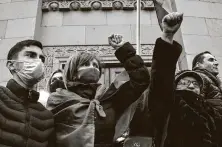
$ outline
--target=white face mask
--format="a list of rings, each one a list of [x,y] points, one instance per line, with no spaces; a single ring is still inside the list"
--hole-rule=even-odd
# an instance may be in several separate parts
[[[15,71],[17,75],[22,81],[25,85],[30,86],[28,85],[32,86],[39,82],[40,81],[44,78],[44,65],[40,59],[39,60],[35,60],[34,62],[23,61],[19,61],[13,60],[16,62],[22,62],[23,64],[22,68],[20,69],[16,69]]]

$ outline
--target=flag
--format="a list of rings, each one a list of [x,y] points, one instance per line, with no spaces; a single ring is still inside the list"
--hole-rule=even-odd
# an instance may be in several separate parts
[[[173,12],[172,9],[171,4],[171,0],[153,0],[154,5],[156,12],[159,25],[162,31],[162,27],[161,23],[162,25],[162,20],[164,16],[172,12]]]

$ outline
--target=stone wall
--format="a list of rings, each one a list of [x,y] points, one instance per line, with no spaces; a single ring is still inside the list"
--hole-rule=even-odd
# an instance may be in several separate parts
[[[45,46],[50,46],[73,45],[108,45],[108,41],[107,37],[113,33],[118,33],[123,35],[125,40],[130,42],[134,44],[136,43],[136,10],[130,11],[116,10],[118,11],[74,11],[62,12],[58,11],[54,12],[52,11],[43,13],[42,28],[42,36],[41,40]],[[160,29],[157,22],[155,11],[141,11],[141,44],[154,44],[156,38],[160,36]]]
[[[44,11],[42,14],[42,2],[38,0],[0,0],[0,48],[1,52],[0,57],[0,65],[1,69],[0,74],[0,85],[5,85],[5,82],[10,78],[10,74],[5,66],[6,62],[5,60],[9,49],[18,41],[26,39],[36,39],[42,41],[45,47],[73,46],[75,48],[78,46],[86,46],[90,47],[95,46],[107,46],[108,44],[107,37],[113,33],[118,33],[123,35],[126,41],[136,44],[136,10],[130,6],[130,9],[118,10],[87,10],[85,6],[84,10],[67,10],[68,8],[62,8],[62,11],[55,9],[55,11]],[[184,12],[184,20],[180,30],[176,38],[184,47],[184,52],[181,56],[179,63],[181,69],[191,68],[191,62],[194,56],[198,53],[207,50],[211,51],[222,65],[222,53],[221,49],[222,45],[222,0],[172,0],[173,7],[175,11]],[[141,10],[141,44],[154,44],[156,38],[160,36],[161,33],[158,24],[155,11],[152,9]],[[222,68],[220,68],[220,73],[222,73]]]
[[[108,45],[108,36],[114,33],[122,34],[124,36],[124,40],[136,45],[136,9],[126,10],[90,10],[84,11],[80,10],[76,11],[69,10],[67,11],[63,11],[56,9],[56,11],[49,11],[43,12],[41,27],[41,39],[40,39],[45,47],[44,51],[47,57],[46,63],[46,78],[40,83],[40,87],[46,84],[47,79],[50,75],[50,73],[59,68],[61,68],[61,64],[64,64],[68,57],[75,53],[83,50],[87,52],[95,53],[101,57],[103,63],[119,63],[115,57],[113,49]],[[153,8],[152,10],[141,10],[141,42],[143,45],[141,48],[141,53],[146,61],[150,63],[153,49],[153,46],[148,44],[154,44],[157,37],[159,37],[161,33],[156,17],[156,13]]]
[[[222,74],[222,49],[221,51],[222,45],[222,0],[175,0],[177,9],[180,12],[184,12],[184,19],[183,23],[181,27],[183,41],[186,55],[184,58],[186,58],[188,62],[188,68],[191,69],[191,63],[195,55],[201,52],[206,50],[210,51],[214,55],[215,55],[219,62],[220,73]]]
[[[7,54],[10,48],[17,42],[26,39],[39,39],[36,34],[38,34],[40,26],[41,12],[41,1],[37,0],[1,0],[0,3],[0,11],[1,9],[0,16],[0,52],[1,50],[0,57],[0,85],[5,85],[8,80],[11,76],[11,75],[7,68],[6,67],[6,62]]]

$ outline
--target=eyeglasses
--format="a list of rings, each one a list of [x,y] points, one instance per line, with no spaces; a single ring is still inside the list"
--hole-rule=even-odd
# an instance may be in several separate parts
[[[178,85],[181,85],[188,86],[192,83],[196,89],[197,88],[200,86],[198,82],[196,81],[194,81],[182,79],[178,82]]]

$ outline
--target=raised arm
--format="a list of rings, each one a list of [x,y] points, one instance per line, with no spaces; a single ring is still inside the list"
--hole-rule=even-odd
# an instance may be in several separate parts
[[[129,105],[137,99],[148,86],[150,82],[150,76],[146,66],[145,66],[143,61],[141,57],[138,55],[136,55],[136,51],[135,50],[129,42],[124,41],[122,36],[120,35],[113,35],[109,37],[109,43],[115,50],[116,48],[115,54],[117,58],[122,64],[127,72],[129,77],[129,80],[120,86],[114,96],[114,99],[112,99],[114,107],[116,108],[116,111],[120,112],[120,113],[126,109]]]
[[[148,97],[148,107],[150,111],[151,115],[153,115],[154,121],[155,126],[161,136],[161,140],[167,118],[174,100],[174,77],[176,68],[176,64],[182,50],[182,48],[177,42],[173,41],[174,35],[179,28],[181,24],[183,18],[183,14],[177,12],[173,12],[165,16],[162,21],[163,32],[162,33],[162,37],[157,39],[154,50],[152,62],[151,77],[151,83],[149,92]]]

